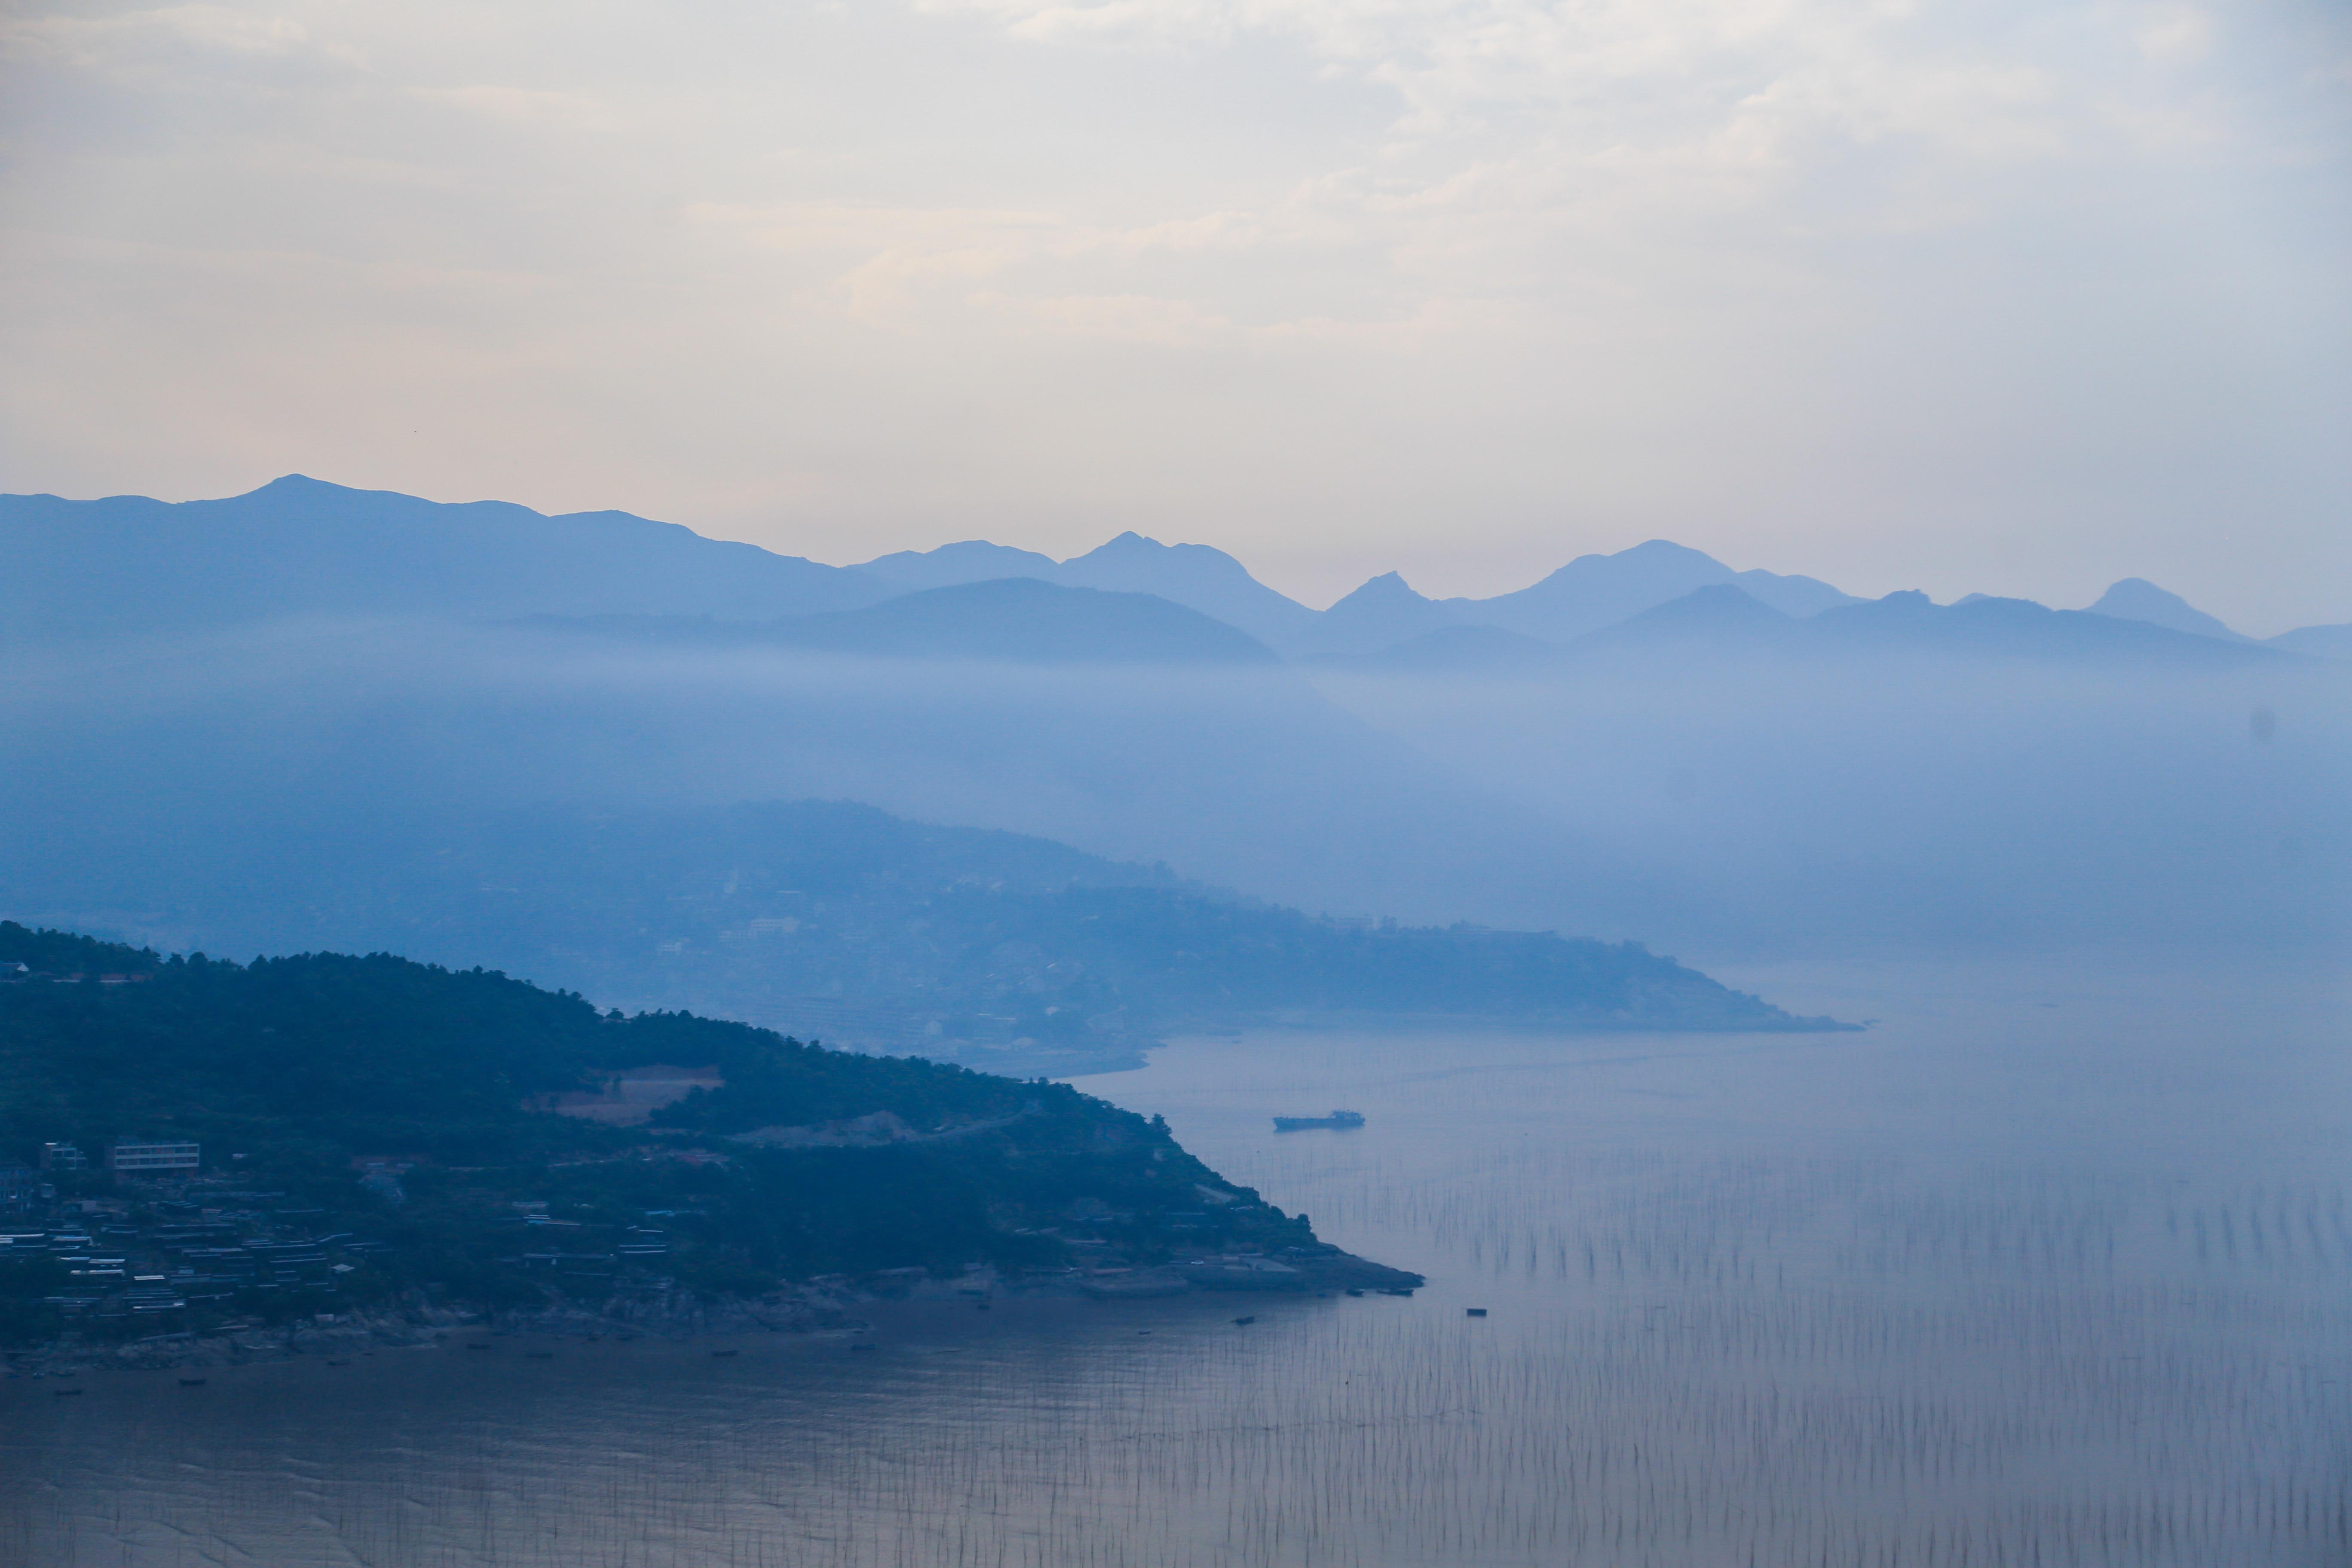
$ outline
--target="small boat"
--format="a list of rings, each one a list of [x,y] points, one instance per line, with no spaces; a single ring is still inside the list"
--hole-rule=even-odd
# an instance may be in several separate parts
[[[53,1394],[58,1397],[77,1396],[83,1394],[84,1390],[79,1387],[68,1387],[53,1390]]]
[[[1365,1294],[1364,1290],[1359,1288],[1347,1288],[1345,1293],[1349,1298],[1361,1299]]]
[[[1255,1315],[1235,1317],[1232,1321],[1237,1326],[1246,1326],[1254,1323],[1256,1320]]]
[[[554,1352],[551,1351],[530,1351],[525,1352],[527,1359],[533,1359],[547,1360],[553,1359]]]
[[[1466,1316],[1474,1318],[1486,1318],[1488,1314],[1488,1310],[1482,1308],[1468,1308],[1466,1311]]]
[[[330,1359],[324,1363],[330,1367],[346,1367],[352,1364],[349,1359]]]
[[[203,1377],[183,1377],[178,1380],[180,1385],[184,1387],[193,1387],[205,1386],[207,1380]]]
[[[712,1356],[720,1358],[732,1357],[740,1353],[739,1349],[716,1349],[711,1352]]]
[[[1277,1132],[1318,1129],[1350,1130],[1363,1127],[1366,1120],[1361,1113],[1350,1110],[1334,1110],[1323,1117],[1288,1117],[1277,1116],[1273,1119],[1275,1128]]]
[[[467,1342],[465,1348],[470,1351],[487,1351],[492,1348],[489,1343],[482,1342]]]

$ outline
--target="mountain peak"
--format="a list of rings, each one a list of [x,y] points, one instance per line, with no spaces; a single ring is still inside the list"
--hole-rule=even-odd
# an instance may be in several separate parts
[[[1084,561],[1097,561],[1135,558],[1172,552],[1182,547],[1167,545],[1157,540],[1129,529],[1093,550],[1067,559],[1063,564],[1073,565]]]
[[[941,545],[927,552],[903,551],[891,552],[859,564],[854,570],[870,574],[909,592],[960,583],[1017,577],[1054,578],[1059,567],[1050,556],[981,540],[967,540]]]
[[[1708,554],[1667,541],[1654,539],[1612,554],[1588,553],[1578,557],[1529,587],[1489,599],[1459,605],[1467,618],[1562,643],[1613,624],[1708,584],[1731,581],[1736,574]]]
[[[1712,565],[1721,565],[1706,552],[1661,538],[1654,538],[1618,552],[1613,556],[1586,556],[1579,559],[1616,559],[1637,558],[1646,560],[1676,560],[1703,562]]]
[[[1433,603],[1412,588],[1398,572],[1392,571],[1371,578],[1334,604],[1327,614],[1339,610],[1343,605],[1362,608],[1377,605],[1383,607],[1430,605]]]
[[[2251,641],[2212,616],[2197,609],[2182,598],[2146,580],[2128,576],[2111,584],[2098,601],[2086,607],[2089,613],[2158,626],[2169,629],[2229,641]]]
[[[1055,580],[1069,585],[1151,594],[1219,619],[1278,649],[1295,648],[1315,625],[1316,614],[1255,580],[1237,559],[1214,547],[1190,543],[1168,544],[1128,530],[1095,550],[1061,563]]]
[[[367,491],[322,480],[299,473],[290,473],[276,478],[253,490],[233,499],[241,500],[261,499],[278,500],[391,493]]]

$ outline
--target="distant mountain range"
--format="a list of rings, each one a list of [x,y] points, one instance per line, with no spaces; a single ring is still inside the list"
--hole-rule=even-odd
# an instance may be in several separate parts
[[[2157,662],[2178,666],[2232,666],[2282,658],[2281,653],[2233,635],[2225,640],[2090,611],[2055,611],[2028,601],[1979,595],[1942,607],[1917,593],[1898,593],[1875,601],[1852,601],[1801,618],[1775,610],[1728,582],[1699,588],[1561,646],[1490,627],[1449,626],[1414,637],[1354,662],[1359,668],[1398,673],[1567,671],[1622,658],[1870,656],[1891,653],[2004,659]]]
[[[835,1034],[898,984],[856,978],[867,957],[914,978],[940,960],[911,909],[865,900],[898,934],[828,949],[845,968],[791,968],[760,921],[808,920],[790,908],[699,913],[682,863],[757,867],[755,823],[703,855],[696,813],[772,801],[854,799],[908,819],[1024,833],[1303,910],[1641,938],[1688,954],[2107,942],[2273,949],[2352,933],[2341,782],[2352,769],[2340,626],[2252,644],[2150,584],[2126,581],[2085,611],[1980,596],[1940,606],[1914,593],[1863,602],[1823,584],[1731,568],[1665,542],[1577,560],[1516,595],[1433,601],[1388,573],[1319,614],[1272,592],[1221,552],[1127,536],[1066,563],[977,541],[836,568],[611,512],[550,519],[516,506],[446,506],[289,478],[233,501],[0,500],[0,913],[165,941],[362,945],[466,961],[490,953],[558,984],[644,970],[636,994],[775,1021],[764,1004],[840,992]],[[393,865],[338,823],[529,821],[534,812],[577,831],[536,870],[455,838]],[[986,916],[1047,922],[1082,963],[1092,985],[1127,963],[1087,945],[1127,911],[1058,894]],[[992,956],[936,970],[941,1012],[1045,1040],[1027,1016],[984,994]],[[507,954],[491,938],[572,920],[573,904],[635,910],[628,922]],[[1087,1019],[1124,1005],[1190,1016],[1179,994],[1130,973]],[[1196,908],[1180,889],[1147,924],[1155,941],[1191,943]],[[578,825],[651,812],[642,840]]]
[[[1732,589],[1784,618],[1806,620],[1863,602],[1816,578],[1733,569],[1702,552],[1664,541],[1575,559],[1532,586],[1487,599],[1429,600],[1391,572],[1318,613],[1261,584],[1233,556],[1203,545],[1161,543],[1129,531],[1068,561],[978,540],[884,555],[853,567],[829,566],[613,510],[548,516],[506,502],[445,504],[289,476],[242,497],[173,504],[132,496],[79,502],[50,496],[0,496],[0,643],[107,639],[297,617],[387,618],[652,617],[764,625],[759,637],[797,647],[923,656],[1083,659],[1098,639],[1108,658],[1258,658],[1251,647],[1115,598],[1147,595],[1212,619],[1289,660],[1376,658],[1383,666],[1464,668],[1541,655],[1706,589]],[[1916,633],[1932,643],[1990,649],[2000,626],[2020,631],[2022,648],[2080,651],[2096,639],[2023,617],[1926,617],[1920,595],[1897,595],[1898,606],[1866,623],[1881,637]],[[2236,646],[2252,641],[2151,583],[2127,577],[2081,613]],[[2268,642],[2297,656],[2347,657],[2352,626],[2300,627]],[[1009,589],[942,596],[939,591],[1019,578],[1108,597]],[[1718,595],[1699,602],[1700,619],[1729,615]]]

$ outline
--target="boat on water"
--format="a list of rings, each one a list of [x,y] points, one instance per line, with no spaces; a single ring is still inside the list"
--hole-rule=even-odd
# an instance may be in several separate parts
[[[1350,1110],[1334,1110],[1323,1117],[1274,1117],[1275,1131],[1281,1132],[1315,1129],[1356,1129],[1364,1125],[1366,1120],[1362,1114]]]

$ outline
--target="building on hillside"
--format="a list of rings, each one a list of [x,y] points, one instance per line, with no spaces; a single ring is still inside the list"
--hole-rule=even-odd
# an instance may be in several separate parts
[[[116,1139],[108,1149],[108,1166],[116,1176],[152,1177],[194,1174],[200,1168],[200,1144],[193,1142]]]
[[[88,1169],[87,1159],[75,1144],[68,1142],[47,1142],[43,1145],[39,1162],[40,1169],[52,1172],[73,1172]]]

